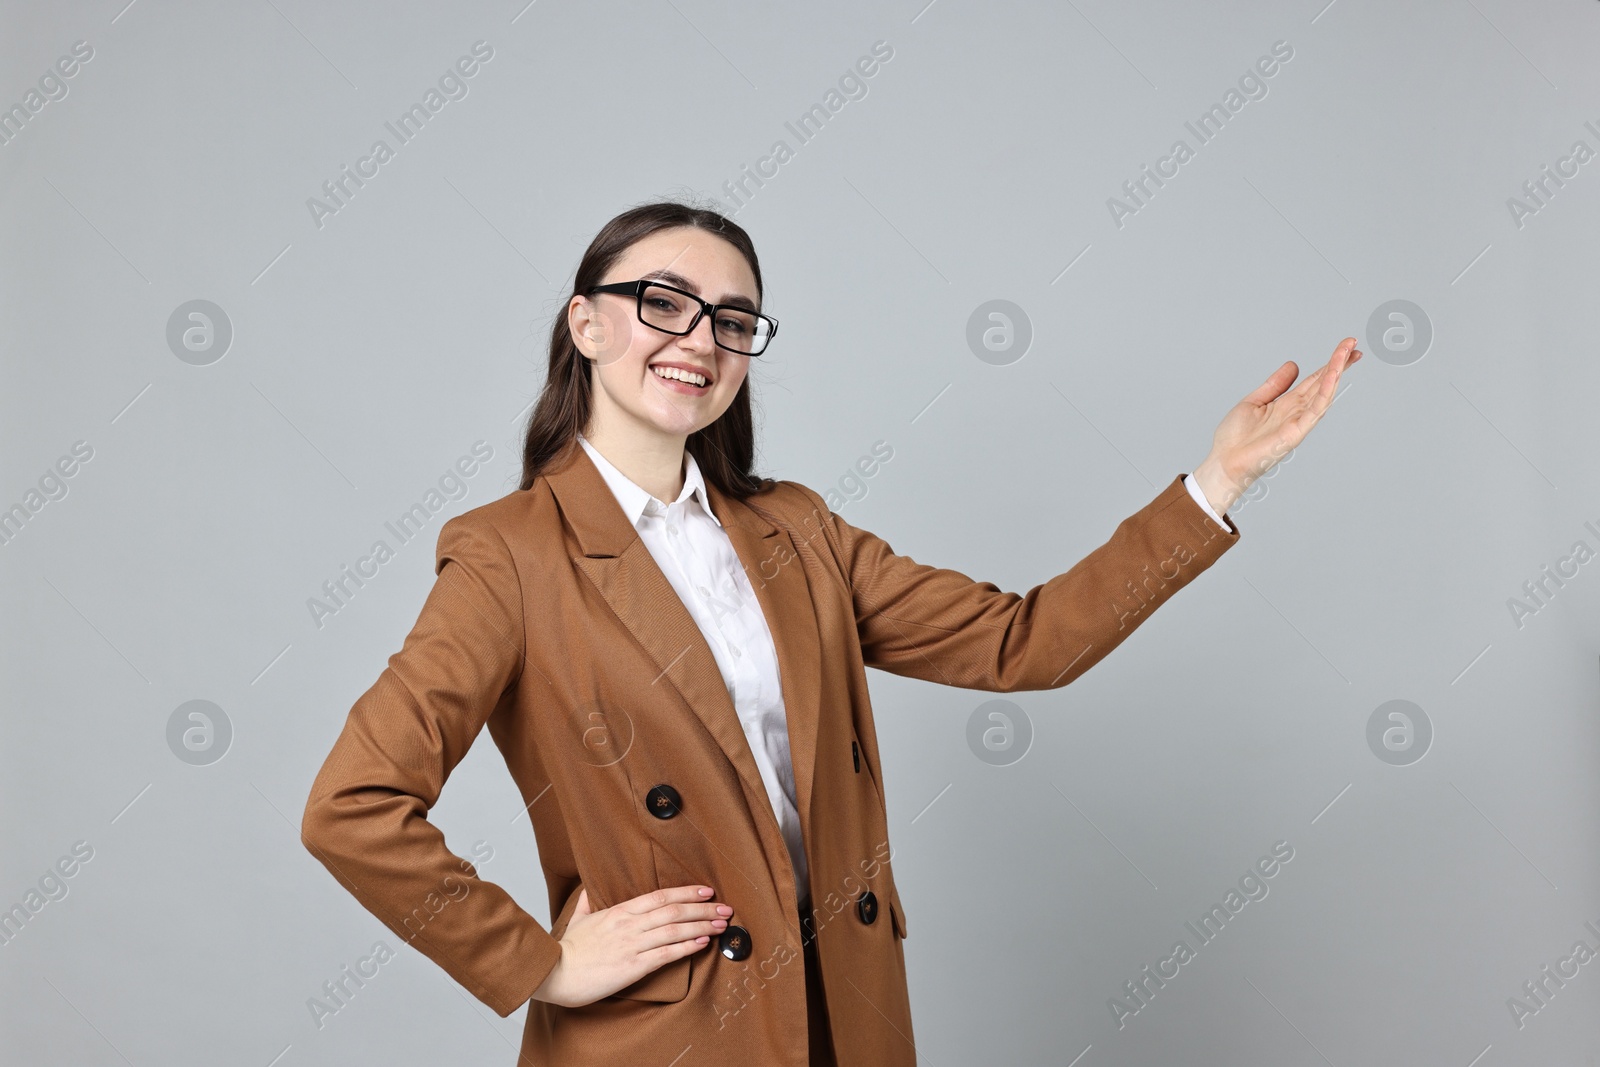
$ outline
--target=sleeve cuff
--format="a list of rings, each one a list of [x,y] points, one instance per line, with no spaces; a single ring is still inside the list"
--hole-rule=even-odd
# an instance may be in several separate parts
[[[1224,529],[1231,531],[1235,528],[1214,510],[1202,492],[1191,474],[1184,474],[1184,484],[1190,495],[1208,516]]]

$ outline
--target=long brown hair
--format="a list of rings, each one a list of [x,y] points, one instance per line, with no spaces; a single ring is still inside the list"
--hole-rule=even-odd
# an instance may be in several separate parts
[[[576,446],[576,436],[587,425],[592,408],[591,361],[584,357],[572,339],[566,312],[573,296],[588,293],[632,244],[658,231],[676,227],[693,227],[713,233],[732,244],[745,258],[756,280],[758,305],[763,295],[761,273],[753,243],[744,229],[717,211],[671,200],[644,203],[615,216],[600,230],[586,250],[575,274],[571,294],[563,301],[551,324],[546,381],[527,423],[520,489],[527,490],[546,467]],[[694,457],[704,478],[726,494],[742,500],[771,486],[772,480],[752,473],[754,436],[748,373],[727,410],[712,424],[687,436],[685,447]]]

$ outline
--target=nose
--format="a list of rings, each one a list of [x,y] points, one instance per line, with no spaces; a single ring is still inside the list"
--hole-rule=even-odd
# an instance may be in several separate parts
[[[680,345],[697,351],[708,352],[715,355],[716,347],[713,334],[712,316],[708,315],[702,315],[701,320],[695,324],[693,329],[679,338]]]

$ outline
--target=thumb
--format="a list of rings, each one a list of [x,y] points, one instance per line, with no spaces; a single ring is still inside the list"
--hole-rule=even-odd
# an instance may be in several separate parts
[[[587,898],[587,892],[586,887],[580,890],[580,895],[574,910],[573,916],[574,918],[592,913],[592,909],[589,905]]]
[[[1266,404],[1284,393],[1299,375],[1298,366],[1292,361],[1286,361],[1255,390],[1243,399],[1247,402],[1257,406]]]

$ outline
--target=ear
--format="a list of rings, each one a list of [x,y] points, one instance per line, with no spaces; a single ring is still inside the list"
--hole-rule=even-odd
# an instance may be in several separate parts
[[[576,346],[586,358],[595,359],[605,344],[605,328],[597,306],[586,297],[577,294],[570,302],[567,311],[569,331]]]
[[[578,294],[570,302],[567,310],[569,331],[574,343],[585,358],[595,362],[612,362],[627,352],[631,344],[633,316]]]

